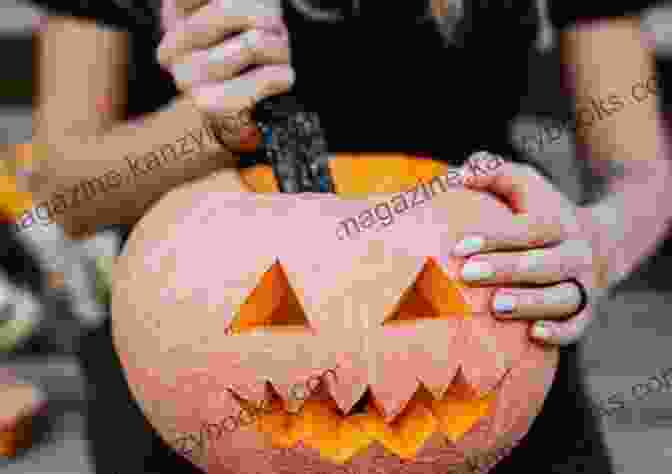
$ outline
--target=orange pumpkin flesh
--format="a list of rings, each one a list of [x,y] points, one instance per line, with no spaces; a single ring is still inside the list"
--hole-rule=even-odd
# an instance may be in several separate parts
[[[0,151],[0,220],[7,220],[11,222],[20,218],[23,213],[31,208],[33,204],[33,197],[31,193],[22,188],[19,182],[25,181],[25,177],[17,180],[17,173],[23,173],[25,169],[30,168],[33,164],[33,146],[31,143],[15,144],[7,150]]]
[[[337,403],[333,393],[314,393],[301,403],[287,399],[287,383],[274,382],[255,389],[248,399],[270,398],[270,410],[257,413],[255,422],[236,430],[241,433],[254,432],[266,437],[270,449],[313,449],[322,459],[337,463],[357,463],[360,454],[364,459],[378,445],[399,459],[412,461],[432,449],[449,450],[454,457],[445,465],[454,467],[475,451],[498,450],[516,441],[526,432],[550,385],[557,362],[556,349],[532,347],[527,340],[524,322],[500,323],[485,314],[489,293],[468,287],[450,277],[433,257],[428,256],[412,285],[401,293],[393,310],[385,316],[384,325],[389,331],[419,324],[419,318],[446,321],[454,328],[445,344],[458,343],[465,348],[477,348],[488,352],[488,358],[502,368],[488,375],[464,365],[467,356],[450,363],[456,370],[432,387],[427,374],[398,412],[391,415],[386,411],[393,399],[379,399],[380,390],[371,390],[377,384],[370,380],[366,409],[362,412],[343,411],[343,401]],[[275,259],[256,279],[256,283],[235,312],[227,329],[227,336],[234,338],[257,334],[259,329],[272,330],[277,338],[282,328],[298,338],[311,333],[312,327],[305,313],[307,290],[291,284],[287,272],[294,269]],[[398,155],[339,155],[329,162],[338,194],[351,200],[372,193],[398,193],[447,173],[450,167],[437,161]],[[206,367],[183,375],[175,372],[175,381],[167,385],[156,372],[133,358],[141,352],[127,340],[122,331],[115,338],[134,393],[143,403],[149,418],[162,434],[184,432],[188,426],[199,429],[186,419],[195,415],[168,416],[149,402],[167,391],[175,392],[181,385],[206,383],[199,380],[216,378],[215,387],[229,384]],[[278,191],[270,166],[257,166],[240,171],[241,180],[255,193],[272,193]],[[520,388],[504,385],[513,370],[522,380],[527,376],[540,385],[532,390],[530,416],[521,416]],[[501,355],[486,334],[489,330],[521,346],[515,354]],[[210,453],[207,458],[212,473],[226,463],[212,460]],[[200,418],[211,416],[219,410],[205,407]],[[516,356],[530,355],[528,364],[516,362]],[[515,413],[510,418],[494,415],[501,410]],[[128,286],[119,285],[119,300]],[[131,262],[143,251],[131,252]],[[165,268],[176,272],[173,261]],[[247,389],[234,387],[241,395]],[[386,374],[393,378],[401,374]],[[501,436],[509,430],[511,436]]]

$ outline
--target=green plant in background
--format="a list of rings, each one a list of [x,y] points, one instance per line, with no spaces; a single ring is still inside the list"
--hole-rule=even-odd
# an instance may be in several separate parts
[[[0,351],[5,352],[10,352],[19,345],[22,341],[26,340],[34,331],[36,327],[36,321],[31,319],[19,319],[15,318],[0,324]]]
[[[100,304],[105,306],[109,305],[111,294],[112,274],[112,270],[116,256],[98,256],[95,261],[96,273],[96,299]]]
[[[5,291],[8,291],[4,303],[3,313],[0,317],[0,352],[10,352],[19,346],[30,337],[38,326],[42,318],[41,307],[30,292],[26,290],[21,290],[15,287],[9,282],[0,280],[0,284],[6,285]]]

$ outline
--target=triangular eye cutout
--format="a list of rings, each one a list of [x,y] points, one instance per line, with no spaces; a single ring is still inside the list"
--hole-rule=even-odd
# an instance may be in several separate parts
[[[237,334],[261,327],[275,327],[310,328],[308,320],[280,262],[276,261],[264,274],[255,288],[241,306],[227,333],[232,334]]]
[[[468,319],[472,317],[472,309],[463,296],[461,289],[466,287],[459,282],[452,279],[444,272],[434,258],[429,257],[416,282],[417,291],[431,304],[440,317],[458,316]]]
[[[415,282],[402,296],[394,313],[387,318],[384,324],[418,319],[458,317],[467,319],[471,317],[472,311],[459,290],[460,285],[445,274],[433,258],[428,258],[423,268]]]
[[[424,296],[419,293],[415,284],[406,290],[400,299],[395,311],[384,321],[383,325],[391,324],[419,319],[430,318],[437,318],[438,314]]]

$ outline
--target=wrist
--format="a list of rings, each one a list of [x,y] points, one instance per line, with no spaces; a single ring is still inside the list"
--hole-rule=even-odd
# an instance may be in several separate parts
[[[615,267],[615,260],[609,258],[610,250],[607,243],[607,236],[612,235],[609,223],[614,222],[612,213],[613,209],[602,202],[601,204],[585,207],[581,207],[577,209],[577,218],[583,234],[587,237],[593,252],[593,258],[595,263],[596,285],[599,290],[608,290],[612,285],[626,276],[623,272],[619,272],[619,269]]]
[[[637,171],[628,171],[611,189],[611,193],[599,202],[579,209],[580,222],[585,226],[592,243],[602,257],[606,259],[609,265],[609,283],[613,285],[623,279],[643,260],[654,252],[658,243],[669,231],[672,215],[668,206],[661,206],[661,203],[668,202],[672,199],[672,190],[669,186],[672,175],[672,161],[665,159],[640,162]]]

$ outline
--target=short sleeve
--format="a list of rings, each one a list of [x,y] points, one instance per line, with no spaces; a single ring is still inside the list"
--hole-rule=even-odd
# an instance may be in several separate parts
[[[127,31],[135,31],[139,29],[154,28],[156,20],[147,0],[21,0],[43,10],[45,13],[91,20],[103,25]]]
[[[588,21],[606,18],[613,18],[640,15],[650,8],[663,3],[661,0],[626,0],[616,1],[610,0],[606,1],[586,0],[548,0],[549,4],[549,19],[554,26],[560,29],[570,26],[583,21]]]

